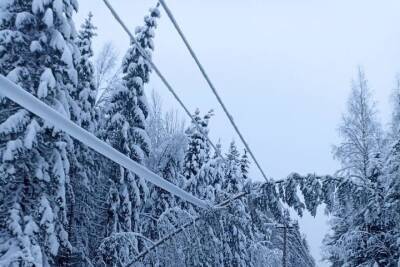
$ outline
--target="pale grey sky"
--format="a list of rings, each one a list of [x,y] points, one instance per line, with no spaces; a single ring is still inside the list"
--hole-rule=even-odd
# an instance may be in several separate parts
[[[275,178],[283,178],[292,172],[330,174],[338,167],[331,154],[331,146],[338,141],[336,129],[345,107],[350,88],[351,80],[355,75],[357,66],[362,65],[376,96],[382,117],[387,122],[390,112],[389,96],[393,87],[395,74],[400,71],[400,1],[396,0],[244,0],[168,0],[170,7],[225,101],[268,175]],[[214,107],[216,114],[211,125],[211,135],[214,140],[222,138],[225,144],[233,139],[239,141],[166,16],[163,12],[155,38],[156,51],[153,59],[192,111],[197,107],[204,111]],[[90,10],[94,13],[94,21],[98,28],[98,36],[95,42],[96,51],[104,42],[112,41],[123,56],[129,44],[128,37],[113,19],[101,0],[80,0],[80,12],[77,16],[77,27]],[[148,8],[155,5],[155,0],[110,0],[132,30],[142,22]],[[326,218],[321,211],[315,220],[307,214],[301,221],[302,230],[307,236],[314,257],[319,261],[321,241],[327,230]],[[177,106],[157,77],[153,76],[151,86],[163,96],[166,107]],[[254,179],[262,179],[255,168],[252,172]],[[318,267],[324,264],[317,262]]]

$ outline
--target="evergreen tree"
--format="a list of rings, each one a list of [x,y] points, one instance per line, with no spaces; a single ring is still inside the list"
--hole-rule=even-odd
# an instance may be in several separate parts
[[[200,197],[201,199],[205,199],[209,201],[214,204],[225,200],[225,196],[222,191],[222,184],[225,178],[225,164],[224,160],[219,156],[222,152],[221,145],[219,142],[216,146],[217,150],[214,153],[213,157],[205,164],[204,164],[199,173],[199,179],[198,177],[199,182],[203,184],[204,188],[203,193]]]
[[[208,126],[209,120],[213,115],[213,111],[209,111],[202,119],[200,116],[200,111],[196,110],[194,117],[195,122],[192,122],[192,124],[185,134],[187,134],[188,144],[186,151],[184,160],[183,173],[187,180],[186,186],[187,190],[196,196],[204,196],[204,192],[206,185],[207,187],[206,181],[199,181],[199,174],[201,169],[208,161],[210,157],[210,147],[207,141],[208,130]],[[200,129],[195,124],[199,125]]]
[[[94,66],[92,61],[93,57],[92,41],[96,34],[95,32],[96,28],[93,24],[92,20],[93,16],[90,12],[82,25],[78,35],[76,43],[79,49],[80,53],[76,68],[78,73],[78,78],[79,82],[75,94],[73,95],[76,99],[80,108],[79,111],[79,118],[77,118],[78,123],[85,129],[91,132],[95,132],[96,122],[95,123],[96,116],[95,107],[96,95],[96,91],[94,77]]]
[[[227,160],[226,166],[225,181],[224,179],[223,189],[227,192],[231,194],[235,194],[241,191],[243,187],[244,178],[243,173],[241,173],[242,169],[242,165],[239,152],[234,141],[232,141],[228,152],[226,156],[226,162]]]
[[[66,191],[69,186],[69,169],[68,150],[72,143],[69,137],[50,124],[34,116],[11,101],[3,98],[0,102],[0,153],[1,157],[0,174],[2,180],[0,205],[1,209],[0,246],[0,261],[2,266],[44,266],[62,264],[62,254],[71,248],[67,235]],[[77,8],[77,2],[73,0],[58,1],[22,0],[20,1],[1,1],[0,6],[3,15],[0,21],[0,73],[19,85],[66,117],[70,119],[71,95],[77,84],[77,74],[74,64],[74,59],[78,55],[74,40],[76,34],[72,20],[72,14]]]
[[[251,227],[251,219],[248,207],[243,199],[237,199],[227,207],[227,211],[223,218],[220,221],[223,231],[223,235],[221,236],[223,245],[223,257],[225,266],[242,266],[251,261],[248,249],[253,238],[253,231]],[[226,155],[225,172],[224,179],[222,183],[222,190],[227,198],[231,197],[243,191],[244,185],[244,177],[242,171],[242,166],[241,157],[234,141],[232,141],[230,145],[228,153]]]
[[[149,155],[150,149],[150,142],[147,134],[145,130],[145,122],[149,111],[147,105],[144,89],[144,85],[149,82],[149,78],[151,70],[150,66],[140,53],[136,44],[132,43],[123,61],[123,85],[114,91],[111,97],[109,105],[107,108],[106,139],[113,147],[139,163],[144,163],[145,158]],[[111,167],[111,171],[110,176],[112,185],[109,196],[110,202],[108,224],[108,236],[121,232],[140,232],[139,225],[139,212],[143,208],[144,202],[148,195],[148,188],[143,178],[138,176],[114,163],[110,163]],[[153,47],[154,30],[157,26],[156,19],[160,17],[160,11],[156,8],[152,8],[149,15],[144,18],[145,26],[136,29],[136,39],[141,47],[147,52],[150,58]]]
[[[95,152],[78,141],[74,140],[74,153],[70,154],[71,167],[70,169],[71,185],[69,207],[69,219],[70,223],[69,232],[71,242],[73,246],[73,251],[74,259],[70,259],[78,266],[85,265],[88,258],[90,244],[97,243],[90,239],[90,233],[95,231],[90,226],[93,221],[97,221],[93,214],[98,206],[95,202],[93,186],[97,179],[95,162],[97,158],[101,158]],[[95,35],[95,28],[92,22],[93,15],[90,13],[81,27],[77,37],[76,44],[80,52],[80,56],[77,62],[76,68],[78,73],[78,85],[75,91],[71,95],[76,105],[72,111],[72,119],[79,125],[88,131],[94,133],[96,126],[95,101],[94,70],[92,61],[93,55],[92,44],[92,40]]]

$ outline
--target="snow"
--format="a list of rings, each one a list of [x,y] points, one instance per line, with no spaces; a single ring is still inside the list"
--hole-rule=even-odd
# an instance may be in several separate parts
[[[38,131],[40,130],[40,126],[39,125],[35,119],[34,118],[28,126],[24,140],[24,144],[26,148],[31,149],[32,149],[33,144],[36,140],[36,136]]]
[[[39,52],[43,51],[43,49],[39,41],[32,41],[32,42],[30,46],[30,50],[33,54],[35,52]]]
[[[46,98],[48,93],[48,89],[51,89],[55,87],[56,85],[56,81],[50,68],[46,68],[42,74],[40,78],[40,82],[37,93],[38,98]]]
[[[32,11],[35,15],[36,14],[44,12],[44,6],[49,4],[52,1],[50,0],[33,0],[32,3]]]
[[[17,29],[22,29],[25,25],[25,24],[33,22],[34,18],[33,18],[32,14],[31,14],[27,12],[21,12],[17,14],[15,21],[15,25]]]
[[[21,223],[21,219],[19,214],[19,210],[20,208],[17,203],[16,205],[18,206],[11,209],[10,214],[8,226],[9,226],[9,230],[15,235],[18,236],[22,234],[22,229],[20,223]]]
[[[77,12],[79,8],[79,5],[78,0],[70,0],[71,4],[74,8]]]
[[[20,78],[18,77],[20,77],[20,73],[22,69],[21,67],[16,67],[8,73],[7,78],[13,82],[16,83],[18,83]]]
[[[3,9],[4,9],[15,0],[2,0],[0,3],[0,10]]]
[[[40,12],[43,12],[44,10],[43,4],[43,0],[33,0],[32,3],[32,11],[35,15],[36,14]]]
[[[6,148],[3,154],[3,159],[2,157],[3,162],[15,160],[14,159],[15,154],[23,148],[23,146],[22,141],[18,139],[19,140],[12,140],[7,142]]]
[[[0,124],[0,134],[7,134],[11,133],[20,132],[23,128],[23,126],[27,124],[29,121],[28,111],[24,109],[20,109],[15,113],[8,117],[7,120]]]
[[[62,16],[63,14],[64,9],[64,5],[62,0],[54,0],[53,3],[53,8],[55,12],[56,12],[58,16]]]
[[[61,59],[69,68],[73,68],[74,67],[72,54],[68,46],[65,46],[63,50],[63,53]]]
[[[48,8],[45,13],[44,18],[43,16],[43,21],[47,26],[48,28],[53,27],[53,12],[51,8]]]
[[[68,72],[68,76],[75,87],[76,86],[78,85],[78,74],[76,70],[73,65],[66,71]]]
[[[73,27],[65,16],[65,15],[60,16],[61,24],[59,28],[60,32],[62,33],[65,38],[66,39],[70,39],[75,31],[75,30],[72,29],[75,27]]]
[[[32,236],[39,231],[39,228],[31,216],[26,216],[23,220],[28,222],[25,224],[24,233],[28,235],[28,236]]]
[[[50,46],[60,51],[63,51],[66,46],[66,43],[64,38],[60,32],[56,30],[53,30],[52,33],[50,42]]]
[[[54,220],[54,214],[49,202],[45,196],[42,196],[42,197],[40,201],[40,208],[41,216],[40,225],[45,226],[46,232],[48,235],[47,245],[52,255],[56,256],[60,245],[59,245],[55,231]]]

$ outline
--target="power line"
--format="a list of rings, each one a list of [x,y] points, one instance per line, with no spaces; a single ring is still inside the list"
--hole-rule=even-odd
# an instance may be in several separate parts
[[[52,108],[41,101],[2,75],[0,75],[0,82],[1,94],[7,97],[21,106],[47,121],[51,123],[56,127],[62,130],[82,143],[118,164],[135,173],[146,180],[178,197],[203,209],[210,207],[205,201],[199,199],[164,179],[152,172],[142,165],[134,161],[98,138],[66,118]]]
[[[206,133],[205,134],[199,124],[186,106],[176,93],[172,86],[170,84],[165,77],[151,59],[145,50],[143,49],[134,36],[122,20],[111,5],[108,0],[103,0],[103,1],[114,17],[119,23],[128,35],[133,43],[136,44],[137,48],[142,56],[156,73],[167,88],[180,105],[184,110],[201,134],[205,137],[207,141],[218,155],[220,157],[225,161],[225,159],[219,150],[214,144],[211,140]]]
[[[199,60],[184,34],[183,33],[179,25],[173,15],[171,11],[164,0],[159,0],[159,1],[173,24],[190,53],[199,69],[218,101],[229,120],[236,132],[246,148],[265,180],[269,181],[266,175],[247,142],[234,121],[233,116],[229,112],[227,108],[214,85]]]

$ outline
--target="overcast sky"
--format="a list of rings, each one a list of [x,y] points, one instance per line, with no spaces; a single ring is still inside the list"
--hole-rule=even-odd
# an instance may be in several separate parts
[[[351,82],[359,65],[364,67],[370,86],[374,91],[384,123],[388,121],[390,110],[389,97],[393,87],[395,74],[400,72],[400,0],[331,0],[167,0],[169,5],[234,117],[268,175],[277,179],[286,177],[290,172],[332,174],[338,167],[331,154],[331,146],[338,142],[336,129],[346,104]],[[220,137],[225,145],[233,139],[239,141],[171,24],[163,11],[155,39],[156,50],[153,59],[188,106],[193,110],[198,107],[203,111],[214,108],[216,115],[211,124],[211,136],[216,142]],[[80,11],[76,20],[77,28],[89,11],[93,12],[98,34],[95,44],[96,52],[106,41],[112,41],[123,56],[129,44],[128,36],[113,19],[101,0],[80,0]],[[142,22],[148,8],[155,5],[155,1],[145,0],[110,0],[132,30]],[[314,257],[319,261],[321,241],[327,230],[326,218],[321,211],[315,220],[308,215],[301,222],[302,231],[306,234]],[[154,74],[149,90],[153,88],[163,96],[166,107],[178,107]],[[254,179],[262,179],[255,168],[252,172]]]

